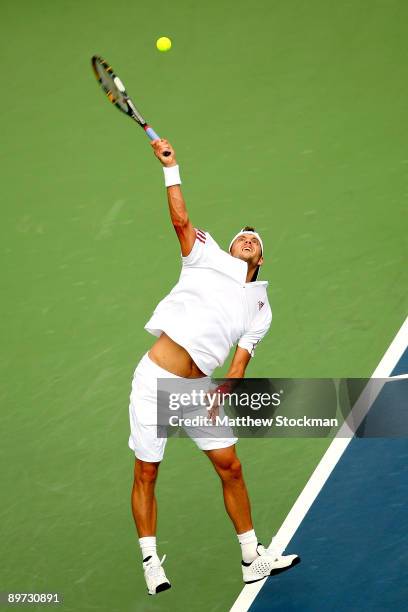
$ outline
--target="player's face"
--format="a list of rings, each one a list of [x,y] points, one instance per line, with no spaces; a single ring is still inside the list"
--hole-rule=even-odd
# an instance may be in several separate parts
[[[241,259],[249,263],[252,263],[256,265],[261,265],[263,261],[261,253],[261,246],[259,241],[254,235],[249,233],[250,234],[244,234],[238,237],[234,242],[231,248],[231,255]]]

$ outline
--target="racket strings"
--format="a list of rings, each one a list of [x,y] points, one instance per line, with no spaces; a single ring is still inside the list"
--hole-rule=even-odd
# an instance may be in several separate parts
[[[129,97],[121,80],[113,71],[110,65],[100,56],[93,56],[92,60],[92,64],[95,76],[100,84],[102,89],[111,103],[115,105],[119,109],[135,120],[143,127],[146,125],[146,122]]]

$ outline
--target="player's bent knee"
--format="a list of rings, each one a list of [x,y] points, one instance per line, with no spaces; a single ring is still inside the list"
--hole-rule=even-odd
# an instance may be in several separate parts
[[[137,458],[135,466],[135,481],[144,484],[150,484],[155,482],[158,475],[159,463],[155,463],[145,462],[138,459]]]
[[[238,480],[242,478],[242,467],[240,462],[238,459],[234,459],[231,463],[220,470],[218,472],[220,476],[223,481],[234,480]]]
[[[236,458],[231,465],[230,468],[231,477],[235,479],[240,479],[242,476],[242,467],[240,461]]]

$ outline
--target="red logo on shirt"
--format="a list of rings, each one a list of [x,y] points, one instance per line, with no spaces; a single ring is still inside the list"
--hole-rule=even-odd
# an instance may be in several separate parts
[[[264,305],[264,302],[260,301],[258,301],[258,307],[260,311],[261,309]]]
[[[194,228],[196,233],[196,236],[199,241],[203,243],[205,243],[206,239],[206,233],[201,230],[197,228]]]

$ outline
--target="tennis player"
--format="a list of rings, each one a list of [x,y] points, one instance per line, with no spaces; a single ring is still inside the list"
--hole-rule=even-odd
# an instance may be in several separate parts
[[[223,364],[233,346],[237,345],[234,356],[226,377],[230,379],[244,377],[246,368],[257,346],[269,329],[272,317],[267,295],[267,281],[256,281],[263,259],[263,242],[254,228],[246,227],[235,235],[231,241],[228,252],[222,250],[208,232],[193,227],[187,212],[181,189],[181,182],[174,150],[167,140],[162,139],[151,142],[155,154],[163,166],[171,221],[180,242],[182,265],[179,281],[166,297],[159,303],[145,329],[157,338],[149,352],[145,354],[136,368],[133,379],[129,410],[131,432],[128,444],[135,454],[134,480],[132,492],[132,511],[139,537],[145,577],[149,594],[153,595],[166,590],[171,586],[162,566],[165,556],[160,561],[156,546],[157,503],[155,496],[155,486],[160,463],[163,459],[166,438],[157,438],[156,413],[157,379],[171,378],[189,381],[210,377],[215,368]],[[241,548],[243,579],[245,583],[252,583],[296,564],[299,560],[297,555],[279,555],[259,544],[252,524],[250,504],[240,462],[234,449],[237,439],[229,429],[224,437],[197,437],[193,440],[208,456],[221,480],[226,511],[233,522]]]

